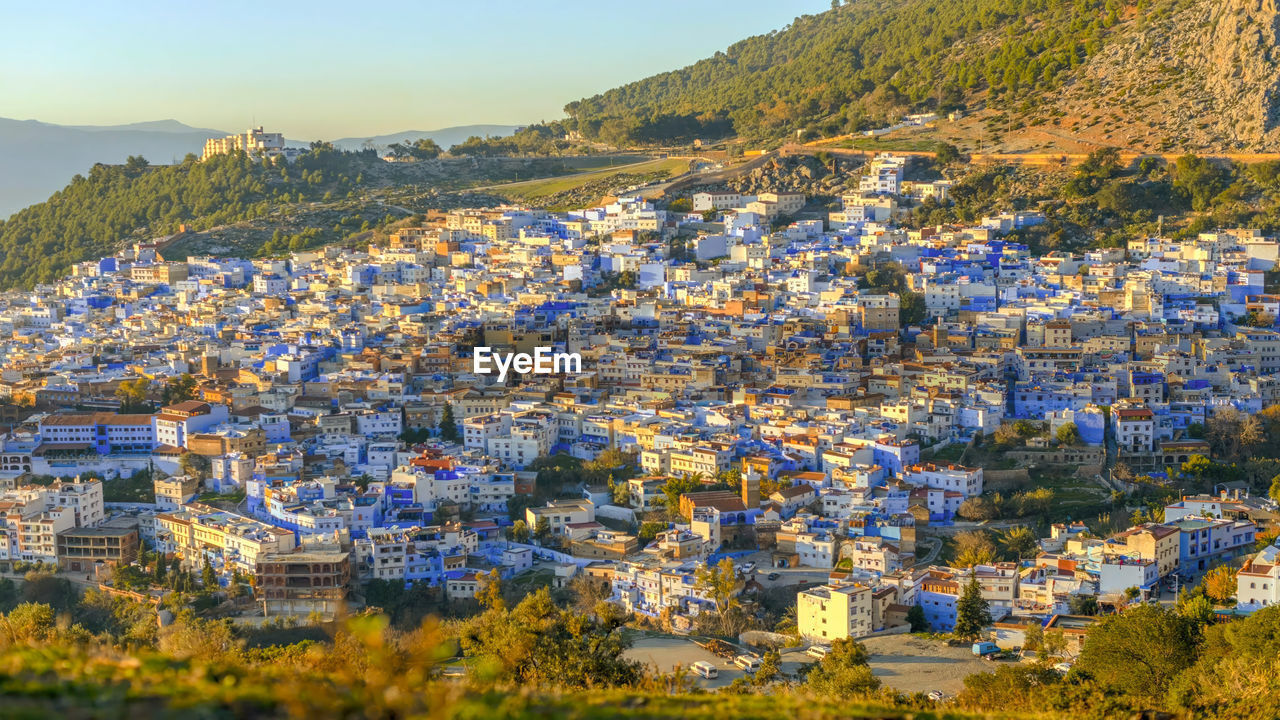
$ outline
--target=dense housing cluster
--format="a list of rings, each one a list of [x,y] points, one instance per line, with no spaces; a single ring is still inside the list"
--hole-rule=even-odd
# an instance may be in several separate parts
[[[1044,221],[1037,211],[1007,212],[965,225],[905,229],[895,224],[904,197],[946,199],[950,183],[904,181],[904,160],[883,156],[825,218],[792,220],[809,206],[803,193],[701,192],[680,213],[633,194],[563,214],[513,206],[430,213],[360,250],[330,247],[259,260],[206,256],[166,260],[164,242],[138,243],[29,293],[10,293],[0,310],[7,431],[0,449],[0,560],[42,562],[83,573],[137,561],[140,546],[154,549],[225,584],[248,575],[264,613],[336,613],[368,581],[435,588],[448,599],[473,599],[489,581],[549,569],[557,586],[581,575],[599,582],[622,608],[681,626],[723,602],[704,573],[725,557],[738,557],[736,594],[750,593],[771,570],[812,569],[824,582],[798,596],[798,633],[817,643],[905,625],[915,606],[934,630],[950,630],[968,579],[976,578],[1001,638],[1019,646],[1026,617],[1066,626],[1079,598],[1158,597],[1162,581],[1193,583],[1217,565],[1253,553],[1256,534],[1276,517],[1272,501],[1229,491],[1186,497],[1156,517],[1104,538],[1062,522],[1018,561],[979,556],[958,567],[945,567],[921,533],[965,521],[964,504],[984,502],[991,469],[942,459],[946,451],[1008,441],[1002,458],[1017,466],[1084,466],[1118,493],[1135,474],[1155,483],[1213,453],[1202,429],[1222,412],[1256,413],[1276,403],[1280,337],[1272,328],[1280,302],[1263,287],[1280,245],[1252,230],[1228,230],[1179,241],[1140,237],[1125,247],[1034,257],[1008,234]],[[582,360],[557,372],[496,375],[476,364],[477,348],[499,353],[559,352]],[[1245,611],[1276,602],[1280,565],[1269,547],[1239,571],[1239,607]],[[148,492],[126,502],[112,490],[141,476]],[[565,482],[564,464],[595,469]]]

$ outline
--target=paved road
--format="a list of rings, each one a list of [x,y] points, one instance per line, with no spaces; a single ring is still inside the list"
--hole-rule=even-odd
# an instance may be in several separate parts
[[[941,538],[925,536],[918,539],[917,546],[917,559],[915,566],[925,566],[933,563],[941,552],[943,545]],[[919,553],[919,546],[926,543],[931,546],[922,557]]]

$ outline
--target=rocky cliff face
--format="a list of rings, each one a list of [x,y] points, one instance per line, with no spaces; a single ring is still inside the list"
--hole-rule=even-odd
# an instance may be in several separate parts
[[[1199,58],[1212,109],[1222,112],[1217,125],[1232,138],[1243,143],[1262,141],[1274,145],[1280,120],[1277,93],[1280,89],[1280,70],[1276,62],[1277,43],[1280,38],[1280,19],[1275,0],[1216,0],[1210,3],[1209,19],[1210,29],[1204,52]]]
[[[1063,114],[1053,123],[1080,137],[1138,150],[1224,150],[1270,152],[1280,150],[1280,66],[1277,62],[1280,22],[1276,0],[1193,0],[1167,5],[1151,15],[1131,17],[1125,32],[1115,35],[1050,102]]]

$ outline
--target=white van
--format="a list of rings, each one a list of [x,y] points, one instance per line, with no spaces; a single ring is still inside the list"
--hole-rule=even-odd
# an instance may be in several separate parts
[[[747,654],[737,655],[734,661],[735,666],[749,673],[754,673],[761,667],[761,659],[756,656]]]
[[[805,652],[808,656],[821,661],[829,653],[830,649],[828,646],[820,645],[814,645]]]
[[[696,661],[690,665],[691,670],[696,674],[705,679],[714,679],[718,677],[718,670],[712,663],[705,661]]]

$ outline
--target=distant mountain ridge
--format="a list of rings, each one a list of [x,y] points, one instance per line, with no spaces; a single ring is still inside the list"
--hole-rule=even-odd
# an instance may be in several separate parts
[[[53,192],[63,187],[76,174],[86,174],[95,163],[115,164],[124,162],[129,155],[142,155],[155,164],[167,164],[190,153],[200,153],[206,139],[227,134],[216,130],[192,128],[172,120],[112,127],[75,127],[55,125],[32,120],[23,121],[0,118],[0,218],[5,218],[23,207],[45,200]]]
[[[75,174],[86,174],[95,163],[120,164],[132,155],[140,155],[157,165],[180,161],[189,153],[200,154],[207,139],[229,135],[232,131],[192,127],[172,119],[140,122],[111,126],[59,125],[37,121],[0,118],[0,219],[5,219],[22,208],[43,201],[66,184]],[[368,141],[379,151],[392,142],[428,136],[446,149],[474,135],[509,135],[519,127],[506,125],[468,125],[428,131],[409,131],[366,138],[344,138],[332,142],[341,149],[358,150]],[[289,145],[304,146],[310,141],[288,140]]]
[[[477,124],[422,131],[405,131],[389,134],[366,137],[349,137],[332,141],[335,146],[347,150],[358,150],[363,148],[366,143],[370,143],[379,150],[395,142],[405,143],[421,138],[430,138],[446,150],[455,145],[460,144],[472,136],[485,137],[491,136],[504,137],[511,135],[523,126],[515,125]]]

